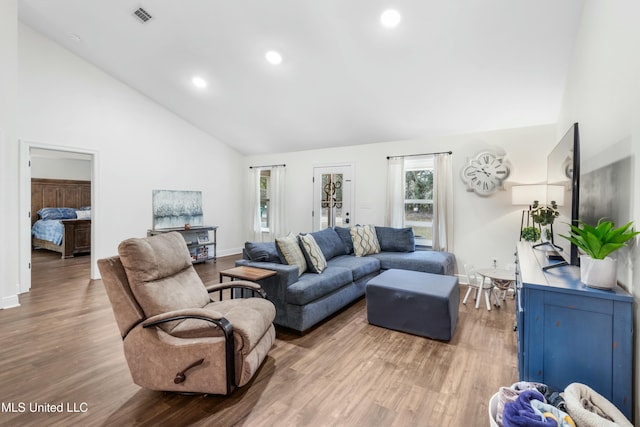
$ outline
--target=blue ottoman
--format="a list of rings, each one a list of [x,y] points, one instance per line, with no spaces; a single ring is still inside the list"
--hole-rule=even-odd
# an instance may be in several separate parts
[[[391,329],[440,340],[449,341],[452,337],[457,322],[459,301],[459,292],[458,281],[456,277],[414,271],[390,269],[371,279],[366,285],[366,297],[367,315],[369,323],[375,325]]]

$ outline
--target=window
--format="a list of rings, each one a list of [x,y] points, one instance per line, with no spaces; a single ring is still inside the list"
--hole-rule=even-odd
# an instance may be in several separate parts
[[[433,200],[434,166],[433,156],[420,158],[408,158],[404,159],[405,177],[404,218],[406,226],[410,227],[413,229],[417,245],[432,246],[434,201]]]
[[[271,170],[260,170],[260,216],[261,228],[265,231],[269,231],[269,208],[271,189],[270,181],[271,175]]]

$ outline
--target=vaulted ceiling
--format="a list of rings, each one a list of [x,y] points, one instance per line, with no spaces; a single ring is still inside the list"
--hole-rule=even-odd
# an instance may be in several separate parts
[[[113,0],[19,0],[19,19],[236,150],[249,155],[389,141],[552,123],[557,121],[584,0],[397,0],[393,2],[374,0],[149,0],[145,1]],[[380,15],[390,7],[400,14],[400,23],[391,29],[381,25]],[[265,53],[276,50],[283,60],[277,66],[266,60]],[[143,24],[133,13],[141,7],[152,17]],[[197,88],[192,82],[193,77],[203,78],[207,87]]]

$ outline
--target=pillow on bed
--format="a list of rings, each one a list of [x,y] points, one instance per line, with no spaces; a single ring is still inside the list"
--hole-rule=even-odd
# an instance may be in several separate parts
[[[41,219],[46,220],[72,219],[77,218],[76,214],[76,210],[72,208],[55,208],[48,207],[38,210],[37,213]]]
[[[77,210],[75,211],[77,219],[82,219],[84,220],[91,219],[91,210]]]

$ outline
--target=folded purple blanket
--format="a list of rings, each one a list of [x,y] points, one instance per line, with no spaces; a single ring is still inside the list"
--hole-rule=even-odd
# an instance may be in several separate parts
[[[557,427],[557,422],[551,418],[545,419],[541,417],[540,413],[535,411],[530,402],[534,399],[544,402],[544,398],[542,394],[536,390],[524,390],[515,401],[506,403],[504,407],[503,415],[502,419],[504,427]]]

